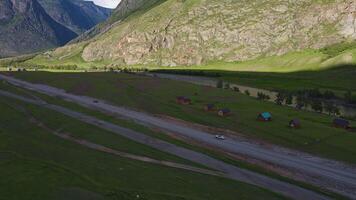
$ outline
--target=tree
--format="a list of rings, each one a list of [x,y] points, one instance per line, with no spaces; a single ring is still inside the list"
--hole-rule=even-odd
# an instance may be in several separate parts
[[[267,101],[271,99],[272,98],[268,95],[265,95],[265,100],[267,100]]]
[[[291,94],[287,94],[285,100],[286,105],[292,105],[293,103],[293,95]]]
[[[306,102],[303,94],[299,93],[298,95],[297,93],[296,102],[296,108],[299,109],[304,109],[302,108],[306,106]]]
[[[335,96],[334,92],[327,90],[323,93],[325,94],[323,95],[325,99],[331,100],[329,99],[335,99],[336,98],[336,94]]]
[[[332,102],[327,102],[325,103],[325,107],[326,113],[327,111],[329,115],[340,115],[340,111],[338,107]]]
[[[222,80],[218,80],[216,84],[216,87],[219,88],[223,88],[223,81]]]
[[[224,89],[230,89],[230,84],[229,83],[225,83],[224,85]]]
[[[326,102],[325,105],[325,110],[330,116],[331,114],[334,110],[334,104],[331,102]]]
[[[249,90],[245,90],[245,94],[249,96],[250,96],[250,94]]]
[[[348,91],[344,94],[344,98],[347,103],[351,103],[352,101],[352,95],[351,91]]]
[[[264,100],[264,94],[262,92],[258,92],[257,95],[257,99],[262,100]]]
[[[323,110],[323,106],[321,101],[317,99],[313,99],[311,105],[312,109],[317,112],[320,112],[320,114]]]
[[[269,100],[270,98],[270,96],[265,94],[261,92],[258,92],[257,94],[257,98],[260,100]]]
[[[276,103],[278,105],[282,105],[285,99],[285,97],[284,93],[280,92],[278,92],[276,96],[275,104]]]
[[[340,109],[336,106],[334,106],[334,108],[332,112],[333,115],[340,115]]]
[[[323,95],[320,91],[319,89],[314,89],[310,90],[307,90],[306,92],[308,97],[313,98],[322,98],[323,96]]]
[[[237,92],[241,92],[240,91],[239,87],[235,87],[237,86],[233,87],[233,90]]]

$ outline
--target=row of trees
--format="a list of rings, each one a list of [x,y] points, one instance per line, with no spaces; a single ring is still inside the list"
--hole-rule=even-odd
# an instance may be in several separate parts
[[[174,74],[186,75],[193,76],[197,76],[214,77],[218,77],[222,76],[220,74],[216,72],[212,72],[201,70],[166,70],[162,69],[164,70],[156,70],[152,72],[155,72],[159,73]]]
[[[324,93],[321,93],[317,90],[302,90],[295,93],[282,92],[278,92],[275,100],[276,104],[281,105],[283,104],[288,105],[292,105],[294,102],[297,109],[302,109],[306,107],[310,106],[311,109],[317,112],[322,112],[324,111],[330,114],[335,115],[341,114],[340,113],[339,109],[333,101],[336,97],[333,92],[329,91],[325,91]],[[295,103],[294,101],[295,98]]]
[[[18,64],[14,64],[9,67],[8,68],[14,71],[17,69],[34,69],[32,70],[41,69],[47,69],[66,70],[80,70],[81,68],[74,64],[75,65],[50,65],[52,66],[34,64],[20,63],[22,64],[16,63]],[[150,71],[146,68],[130,68],[114,67],[116,66],[110,67],[101,67],[91,66],[87,68],[88,70],[93,71],[99,70],[102,71],[111,71],[111,72],[115,71],[119,71],[129,73],[142,72],[146,72]]]
[[[281,91],[277,93],[275,101],[276,105],[285,105],[292,106],[294,103],[297,109],[301,109],[309,107],[316,112],[320,112],[320,113],[324,111],[331,115],[340,115],[340,110],[333,101],[337,96],[331,91],[320,92],[318,89],[313,89],[311,90],[302,90],[295,92],[287,92]],[[236,87],[231,88],[229,83],[225,83],[221,80],[219,80],[216,85],[217,88],[226,89],[232,89],[237,92],[240,92],[240,88]],[[257,92],[257,99],[265,101],[269,101],[271,98],[270,96],[261,92]],[[245,90],[244,93],[249,96],[250,96],[249,90]]]
[[[22,69],[34,69],[32,70],[41,69],[48,69],[65,70],[76,70],[80,68],[76,65],[56,65],[50,66],[44,65],[32,64],[22,63],[18,63],[16,64],[10,65],[9,70]]]

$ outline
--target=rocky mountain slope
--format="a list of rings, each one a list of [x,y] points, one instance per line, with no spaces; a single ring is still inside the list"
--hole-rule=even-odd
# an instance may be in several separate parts
[[[39,2],[51,17],[55,20],[78,34],[78,35],[93,27],[97,24],[107,19],[113,10],[97,6],[91,1],[75,0],[38,0]]]
[[[63,45],[74,38],[80,33],[92,27],[99,22],[106,19],[109,14],[108,10],[100,8],[87,2],[63,0],[44,0],[39,2],[38,0],[0,0],[0,57],[4,57],[13,56],[35,52]],[[55,2],[63,6],[57,7]]]
[[[356,38],[356,2],[352,0],[301,0],[297,1],[279,0],[224,0],[151,0],[147,1],[139,0],[123,0],[108,21],[94,34],[77,43],[47,53],[36,58],[42,62],[53,63],[63,62],[78,63],[104,63],[116,65],[156,65],[165,66],[188,65],[199,65],[217,61],[243,61],[272,56],[280,56],[290,52],[319,49],[333,45],[354,42]]]

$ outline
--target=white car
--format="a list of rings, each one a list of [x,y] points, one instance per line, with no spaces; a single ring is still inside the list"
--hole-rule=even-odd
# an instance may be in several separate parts
[[[215,135],[215,138],[219,140],[225,140],[225,136],[221,135]]]

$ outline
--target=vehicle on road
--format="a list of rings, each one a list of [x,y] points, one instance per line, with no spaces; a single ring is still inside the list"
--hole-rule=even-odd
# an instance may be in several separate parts
[[[215,138],[219,140],[225,140],[225,136],[221,135],[215,135]]]

